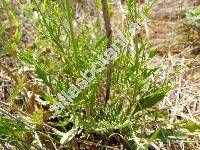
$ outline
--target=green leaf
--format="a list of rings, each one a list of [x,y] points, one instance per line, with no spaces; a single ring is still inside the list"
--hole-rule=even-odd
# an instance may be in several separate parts
[[[162,88],[164,89],[159,89],[159,90],[154,92],[154,93],[149,95],[144,98],[142,98],[139,100],[137,105],[136,106],[134,111],[133,112],[134,115],[135,113],[144,109],[149,108],[153,106],[158,102],[162,100],[168,92],[174,88],[175,87],[168,86],[166,87]]]
[[[165,94],[163,93],[157,93],[159,94],[151,95],[143,99],[139,100],[139,101],[133,113],[134,114],[137,112],[142,110],[153,106],[158,102],[162,100],[165,96]]]
[[[61,144],[63,145],[69,142],[74,138],[77,133],[80,126],[80,121],[79,123],[80,119],[79,117],[76,117],[74,124],[74,127],[66,133],[64,133],[60,141]]]
[[[42,99],[50,103],[51,104],[55,103],[56,101],[56,100],[53,96],[49,95],[43,91],[39,91],[39,93],[38,93],[41,99]]]
[[[102,42],[106,40],[109,35],[105,35],[103,36],[98,39],[97,40],[97,41],[94,48],[96,49]]]
[[[42,80],[44,83],[45,84],[50,87],[51,87],[51,83],[49,81],[47,77],[48,77],[48,74],[44,71],[46,70],[43,70],[40,66],[36,65],[35,67],[35,71],[39,78],[42,79]]]
[[[21,60],[22,60],[26,63],[32,65],[34,65],[34,61],[33,57],[31,53],[27,51],[23,51],[25,52],[19,52],[18,54]]]
[[[150,58],[156,57],[155,56],[157,53],[157,48],[155,48],[152,50],[151,51],[149,55],[149,59]]]
[[[71,130],[64,134],[60,141],[61,144],[63,145],[69,142],[74,138],[77,133],[78,129],[76,127],[75,129],[71,129]]]
[[[164,142],[169,141],[179,140],[183,140],[187,138],[187,137],[186,133],[182,131],[178,131],[174,129],[167,129],[161,128],[158,133],[156,133],[156,138],[159,139]],[[158,131],[154,131],[156,132]]]
[[[143,12],[144,17],[145,16],[149,16],[148,15],[152,9],[154,4],[155,4],[156,0],[152,0],[154,1],[148,2],[148,4],[144,7]]]
[[[183,128],[188,130],[189,132],[193,132],[200,131],[200,124],[194,123],[196,122],[189,121],[185,119],[182,120],[177,123],[175,123],[179,128]]]
[[[200,125],[193,123],[195,122],[190,122],[188,121],[184,127],[186,127],[184,128],[191,132],[200,131]]]

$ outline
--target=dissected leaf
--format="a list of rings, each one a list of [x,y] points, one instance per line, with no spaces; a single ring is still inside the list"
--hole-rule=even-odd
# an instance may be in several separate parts
[[[43,122],[43,110],[41,109],[36,110],[38,111],[33,112],[33,115],[32,113],[31,118],[33,121],[34,122],[39,123],[37,124],[42,124]]]
[[[188,20],[189,24],[199,29],[200,29],[200,4],[198,7],[193,10],[188,12],[186,16],[187,20]]]
[[[34,61],[33,56],[31,53],[32,52],[26,51],[24,52],[20,52],[18,53],[20,58],[22,59],[20,60],[22,60],[26,63],[32,65],[34,65]]]

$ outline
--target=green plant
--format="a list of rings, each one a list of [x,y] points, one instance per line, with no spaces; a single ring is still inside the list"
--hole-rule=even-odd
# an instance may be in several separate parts
[[[16,48],[18,43],[19,43],[21,37],[20,32],[20,26],[19,21],[16,16],[15,14],[15,10],[16,8],[10,5],[7,1],[3,0],[1,5],[0,6],[0,17],[1,21],[0,28],[1,28],[0,33],[0,57],[1,57],[7,54],[12,54],[10,55],[15,56],[15,48]],[[8,22],[6,22],[6,19],[8,19]]]
[[[10,145],[15,146],[19,148],[26,148],[30,147],[31,141],[30,139],[33,138],[30,136],[32,132],[31,129],[32,128],[27,127],[25,123],[24,123],[18,118],[14,117],[7,112],[1,109],[0,110],[0,117],[1,115],[0,122],[0,141],[1,141],[0,143],[3,144],[9,143]]]
[[[156,140],[168,140],[181,139],[182,134],[177,134],[176,127],[181,126],[180,124],[174,124],[169,121],[167,113],[155,107],[157,103],[163,100],[167,93],[175,88],[170,82],[173,73],[164,79],[159,78],[163,69],[149,65],[156,55],[157,49],[152,49],[150,53],[147,53],[148,45],[143,41],[139,35],[138,26],[142,25],[142,21],[147,17],[155,1],[154,0],[147,4],[141,11],[138,7],[135,0],[127,0],[127,27],[121,33],[124,37],[127,47],[119,47],[119,52],[116,59],[108,65],[107,71],[103,70],[101,74],[96,74],[94,81],[90,83],[88,87],[80,92],[80,94],[70,103],[64,106],[64,111],[55,110],[55,112],[50,112],[49,107],[58,102],[64,102],[63,98],[71,84],[75,84],[77,80],[81,78],[81,71],[90,69],[92,63],[98,59],[98,56],[103,54],[119,36],[112,32],[107,7],[107,2],[102,0],[102,8],[104,12],[106,35],[100,34],[99,29],[95,29],[95,25],[89,28],[87,24],[80,23],[75,19],[73,7],[69,0],[54,1],[48,0],[41,1],[34,0],[30,7],[40,16],[35,21],[34,27],[37,31],[34,49],[17,49],[18,59],[22,62],[22,66],[28,67],[33,73],[32,75],[36,80],[25,87],[13,91],[15,97],[20,91],[25,93],[31,89],[32,95],[27,97],[32,109],[25,118],[31,123],[35,125],[34,130],[38,129],[39,139],[38,145],[40,145],[40,139],[45,136],[50,142],[60,140],[60,144],[65,148],[74,142],[72,141],[78,139],[95,141],[101,134],[107,138],[101,139],[105,145],[115,132],[126,145],[126,148],[137,147],[148,148],[149,145]],[[57,121],[50,121],[50,117],[46,119],[45,114],[51,114],[54,118],[62,118]],[[92,39],[90,34],[95,34],[97,38]],[[28,11],[29,15],[33,16],[32,11]],[[45,132],[47,127],[51,132]],[[21,87],[19,82],[16,88]],[[106,89],[104,83],[108,83]],[[41,103],[45,103],[46,109]],[[176,138],[170,138],[170,136],[176,136]],[[106,75],[108,80],[104,81]],[[171,129],[166,128],[171,125]]]
[[[194,27],[198,29],[200,28],[200,6],[199,6],[193,10],[189,11],[186,16],[187,19],[189,23],[190,24]]]

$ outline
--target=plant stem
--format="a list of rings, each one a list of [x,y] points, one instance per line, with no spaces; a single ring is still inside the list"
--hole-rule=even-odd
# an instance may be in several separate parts
[[[71,7],[70,2],[71,1],[67,0],[66,1],[67,14],[68,18],[67,18],[70,30],[72,44],[75,55],[76,61],[78,61],[78,52],[77,54],[78,47],[77,42],[75,37],[73,25],[71,15],[72,17],[71,10],[70,5]]]
[[[101,0],[103,15],[104,20],[105,24],[105,27],[107,35],[108,41],[107,48],[110,48],[112,43],[112,32],[111,27],[110,16],[108,10],[108,4],[107,0]],[[106,91],[105,104],[105,106],[110,97],[110,90],[111,82],[111,78],[113,67],[113,60],[111,60],[108,65],[107,67],[106,80]]]

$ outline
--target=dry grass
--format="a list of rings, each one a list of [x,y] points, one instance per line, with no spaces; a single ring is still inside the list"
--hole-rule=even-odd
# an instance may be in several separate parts
[[[200,125],[200,65],[199,63],[200,57],[192,54],[193,45],[191,47],[191,41],[186,38],[189,33],[185,32],[186,27],[185,13],[189,10],[195,7],[199,2],[194,0],[194,1],[187,1],[160,0],[151,15],[151,19],[148,25],[149,37],[149,41],[153,47],[159,47],[160,52],[162,55],[158,57],[155,61],[155,65],[163,66],[163,69],[166,70],[163,75],[166,75],[176,68],[180,69],[180,73],[172,82],[179,85],[178,89],[169,93],[167,97],[159,104],[159,108],[164,108],[168,109],[170,116],[170,121],[174,122],[181,119],[185,119],[196,123]],[[177,144],[181,146],[181,149],[200,149],[200,138],[198,133],[193,133],[187,141],[182,141]],[[167,149],[170,149],[172,143],[168,143]]]

